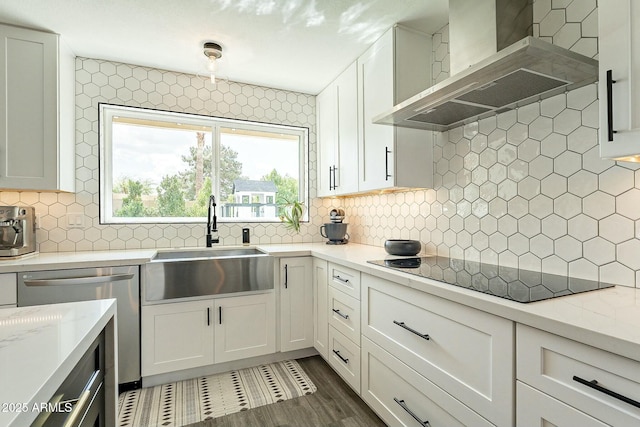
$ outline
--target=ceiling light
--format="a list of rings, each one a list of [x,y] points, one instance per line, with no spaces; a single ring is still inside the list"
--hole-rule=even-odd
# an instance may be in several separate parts
[[[222,48],[219,44],[212,42],[205,42],[204,45],[204,49],[203,54],[208,58],[209,62],[208,67],[208,71],[210,76],[211,84],[215,86],[216,82],[217,62],[222,56]]]

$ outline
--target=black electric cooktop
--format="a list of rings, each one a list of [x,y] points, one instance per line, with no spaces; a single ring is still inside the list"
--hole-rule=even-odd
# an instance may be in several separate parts
[[[428,257],[403,258],[369,261],[369,263],[454,285],[522,303],[528,303],[600,289],[613,287],[613,284],[564,276],[470,261],[436,256]]]

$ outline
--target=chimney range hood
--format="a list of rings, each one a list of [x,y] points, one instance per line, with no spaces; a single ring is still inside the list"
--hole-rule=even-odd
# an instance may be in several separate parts
[[[457,48],[463,63],[457,66],[463,69],[465,61],[474,61],[473,54],[486,52],[487,48],[496,50],[509,43],[506,47],[480,60],[470,67],[400,103],[391,110],[373,118],[374,123],[430,130],[445,131],[458,126],[525,105],[598,81],[598,61],[525,34],[531,33],[531,4],[526,0],[450,0],[450,33],[451,65],[452,73]],[[489,41],[484,40],[487,31],[477,31],[478,22],[495,22],[495,27],[490,29]],[[513,38],[523,38],[513,44]]]

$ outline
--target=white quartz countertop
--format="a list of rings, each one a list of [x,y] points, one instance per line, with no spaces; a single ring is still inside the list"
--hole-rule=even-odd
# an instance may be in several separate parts
[[[260,245],[253,246],[275,257],[313,256],[336,263],[481,310],[588,344],[640,361],[640,290],[622,286],[526,304],[516,302],[374,265],[366,261],[391,258],[383,248],[352,243],[345,245],[328,245],[324,243],[296,243],[294,244]],[[0,273],[53,269],[145,264],[158,252],[154,249],[40,254],[25,259],[0,261]]]
[[[143,264],[147,262],[158,252],[154,249],[145,249],[143,250],[94,251],[71,252],[41,253],[27,256],[23,258],[11,259],[0,259],[0,273],[30,271],[64,269],[91,267],[100,267]]]
[[[11,308],[0,310],[0,426],[27,426],[39,415],[37,409],[40,404],[48,402],[58,388],[112,317],[116,315],[116,304],[114,299],[47,305],[19,308]]]

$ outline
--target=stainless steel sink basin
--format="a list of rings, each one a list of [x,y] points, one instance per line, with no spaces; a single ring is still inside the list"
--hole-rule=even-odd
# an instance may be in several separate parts
[[[154,257],[151,262],[158,261],[182,260],[189,259],[215,258],[230,257],[243,257],[257,255],[266,256],[268,255],[254,248],[212,249],[201,249],[196,249],[179,250],[165,251],[159,251]]]
[[[213,249],[195,249],[159,251],[153,259],[141,267],[141,284],[144,304],[152,304],[166,300],[274,289],[274,262],[272,257],[254,248],[215,248]]]

